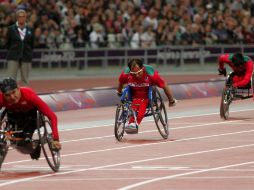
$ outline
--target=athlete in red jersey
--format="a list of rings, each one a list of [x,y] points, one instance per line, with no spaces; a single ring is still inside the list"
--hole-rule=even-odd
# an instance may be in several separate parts
[[[142,59],[131,59],[128,64],[128,67],[120,74],[119,78],[119,82],[117,90],[117,94],[121,94],[124,85],[129,85],[131,90],[132,98],[132,108],[138,113],[137,118],[137,124],[140,124],[144,116],[148,102],[148,96],[149,86],[155,85],[163,89],[169,101],[169,106],[173,106],[176,104],[176,100],[173,97],[171,90],[165,82],[160,76],[158,72],[154,70],[151,66],[147,65],[143,65]],[[129,121],[129,125],[125,127],[126,132],[136,133],[132,131],[137,131],[138,126],[134,122],[134,117],[131,117]]]
[[[55,114],[41,98],[37,95],[35,93],[31,88],[25,87],[19,87],[14,79],[10,78],[5,78],[0,84],[0,89],[2,93],[0,93],[0,107],[4,107],[6,110],[9,123],[14,125],[16,124],[18,128],[23,130],[22,136],[28,143],[31,139],[33,134],[36,128],[36,111],[39,110],[43,114],[48,117],[51,123],[53,139],[54,140],[52,145],[57,149],[61,150],[61,145],[59,141],[59,136],[57,126],[57,118]],[[37,143],[38,145],[30,155],[32,159],[38,159],[40,156],[41,146]]]
[[[218,68],[219,74],[226,76],[227,73],[225,67],[224,68],[224,63],[226,63],[232,68],[233,72],[231,73],[229,83],[232,83],[233,87],[237,88],[240,87],[244,87],[248,85],[251,79],[251,78],[253,71],[253,62],[250,57],[244,55],[240,53],[237,53],[233,54],[224,54],[219,57],[219,70]]]

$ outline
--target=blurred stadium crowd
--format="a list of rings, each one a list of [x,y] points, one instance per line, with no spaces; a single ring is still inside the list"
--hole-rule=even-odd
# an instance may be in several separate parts
[[[24,0],[17,5],[17,0],[0,0],[0,48],[4,48],[4,43],[7,27],[15,22],[15,11],[18,9],[24,9],[28,12],[29,24],[35,31],[35,48],[59,48],[64,49],[76,47],[86,47],[91,48],[106,47],[110,48],[127,47],[135,48],[142,47],[153,47],[163,45],[229,44],[250,44],[254,42],[254,0]]]

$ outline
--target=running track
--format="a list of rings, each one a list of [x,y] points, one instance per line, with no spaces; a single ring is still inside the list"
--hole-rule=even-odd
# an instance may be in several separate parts
[[[118,189],[122,190],[133,189],[139,189],[196,190],[210,190],[214,189],[225,190],[254,190],[254,109],[252,100],[237,101],[231,107],[231,119],[227,121],[221,120],[218,113],[219,109],[220,97],[212,98],[185,100],[180,101],[176,107],[168,108],[170,127],[170,137],[167,141],[161,139],[152,119],[146,118],[141,125],[139,135],[126,135],[123,142],[117,142],[113,135],[113,124],[115,107],[111,107],[63,112],[58,113],[60,134],[63,147],[61,154],[61,169],[59,173],[53,173],[43,158],[38,161],[32,161],[29,156],[21,154],[13,150],[9,151],[0,175],[0,190],[15,189],[37,190],[46,189],[59,189],[63,190],[90,189],[96,190],[103,189]]]

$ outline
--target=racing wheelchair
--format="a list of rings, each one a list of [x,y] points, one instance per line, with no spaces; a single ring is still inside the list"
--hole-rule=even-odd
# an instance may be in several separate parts
[[[156,125],[159,132],[162,137],[162,138],[167,139],[169,134],[168,119],[166,109],[163,100],[159,91],[155,86],[150,86],[149,89],[148,97],[149,101],[144,117],[153,116]],[[123,91],[123,92],[120,98],[121,102],[117,105],[115,119],[115,123],[114,130],[115,138],[119,141],[121,141],[123,137],[124,136],[126,123],[128,124],[129,118],[133,116],[134,118],[135,123],[137,126],[137,112],[132,109],[131,92],[130,88],[128,85]]]
[[[58,172],[60,167],[60,154],[59,150],[56,150],[52,145],[53,140],[52,135],[51,124],[47,118],[43,114],[36,110],[36,128],[33,134],[32,133],[32,138],[28,139],[24,137],[24,131],[18,128],[18,126],[9,121],[8,122],[7,111],[8,110],[4,109],[0,117],[1,121],[0,128],[0,169],[1,171],[1,166],[7,154],[9,148],[11,147],[24,154],[30,154],[34,151],[34,147],[40,146],[43,152],[45,158],[47,162],[50,167],[54,172]]]
[[[225,85],[222,91],[220,107],[220,115],[222,119],[227,120],[229,117],[229,108],[232,102],[237,100],[241,100],[248,99],[253,97],[253,74],[251,79],[249,82],[246,86],[239,88],[234,88],[232,85],[232,81],[233,73],[231,72],[226,78]]]

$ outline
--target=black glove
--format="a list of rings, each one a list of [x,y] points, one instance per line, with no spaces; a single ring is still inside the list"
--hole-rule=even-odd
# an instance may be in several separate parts
[[[120,97],[122,96],[122,92],[120,92],[116,90],[117,95]]]
[[[177,101],[174,97],[172,101],[169,101],[169,107],[171,107],[175,106],[178,101],[178,99]]]
[[[52,142],[51,146],[52,144],[52,149],[57,151],[61,150],[62,147],[60,142],[57,140],[52,141]]]
[[[227,72],[225,68],[221,69],[220,68],[218,69],[219,75],[224,75],[226,78]]]

